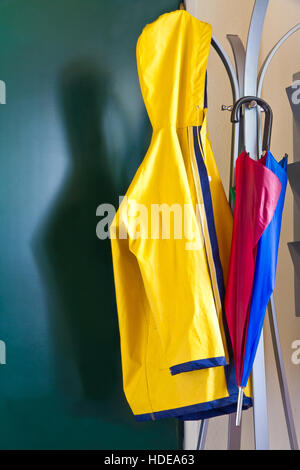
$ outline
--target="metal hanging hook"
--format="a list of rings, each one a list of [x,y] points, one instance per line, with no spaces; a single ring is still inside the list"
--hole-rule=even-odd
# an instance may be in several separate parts
[[[224,111],[229,111],[231,112],[233,108],[233,105],[228,105],[228,106],[223,104],[221,107],[221,110]]]
[[[273,114],[272,110],[270,106],[267,102],[260,98],[253,96],[246,96],[239,99],[234,105],[231,114],[231,122],[235,123],[240,121],[240,109],[242,105],[248,104],[249,109],[256,107],[258,105],[264,109],[265,113],[265,119],[263,139],[263,146],[262,144],[263,151],[269,150],[270,146],[273,118]]]

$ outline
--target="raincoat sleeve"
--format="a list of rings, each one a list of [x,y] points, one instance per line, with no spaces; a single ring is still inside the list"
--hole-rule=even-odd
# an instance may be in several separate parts
[[[111,227],[112,248],[116,291],[122,348],[125,353],[138,347],[140,331],[143,327],[143,338],[147,337],[145,330],[149,322],[153,322],[158,332],[165,358],[162,368],[169,368],[172,375],[193,370],[226,365],[226,353],[214,300],[201,232],[197,219],[185,166],[182,158],[176,130],[166,129],[154,130],[151,144],[147,154],[134,179],[119,209]],[[120,239],[119,232],[124,239]]]

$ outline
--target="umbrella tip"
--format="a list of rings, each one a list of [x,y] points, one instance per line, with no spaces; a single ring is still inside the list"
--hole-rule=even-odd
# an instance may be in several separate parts
[[[243,399],[244,387],[240,386],[239,387],[238,400],[237,404],[236,421],[236,426],[240,426],[241,421],[242,411]]]

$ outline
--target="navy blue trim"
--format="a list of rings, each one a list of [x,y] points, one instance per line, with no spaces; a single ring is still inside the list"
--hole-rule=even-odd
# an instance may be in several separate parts
[[[207,419],[227,414],[236,413],[237,404],[235,401],[234,403],[223,406],[218,407],[218,408],[205,411],[202,411],[184,415],[182,416],[178,416],[177,419],[184,421],[191,421],[196,420]],[[243,402],[242,410],[246,410],[252,406],[252,398],[246,397]]]
[[[205,81],[204,97],[204,108],[207,108],[208,106],[207,90],[207,72],[206,70]]]
[[[236,395],[220,399],[214,400],[209,402],[191,405],[183,407],[150,413],[135,415],[136,421],[143,421],[156,420],[168,418],[177,418],[181,420],[196,420],[209,418],[231,413],[236,411],[237,401],[237,395]],[[243,410],[247,409],[252,406],[252,399],[248,397],[244,396],[243,405]]]
[[[214,367],[223,366],[227,365],[226,359],[223,355],[219,357],[214,357],[200,360],[196,360],[187,362],[172,366],[170,368],[171,375],[175,375],[183,372],[187,372],[195,370],[204,369]]]
[[[203,148],[201,140],[200,129],[195,126],[193,127],[194,141],[194,149],[196,157],[202,191],[203,199],[207,221],[213,257],[215,267],[218,286],[221,301],[223,306],[224,299],[225,295],[225,291],[223,274],[222,267],[219,254],[218,244],[214,220],[214,217],[212,201],[208,176],[206,166],[202,156]],[[202,153],[201,153],[199,145],[199,140],[202,149]]]

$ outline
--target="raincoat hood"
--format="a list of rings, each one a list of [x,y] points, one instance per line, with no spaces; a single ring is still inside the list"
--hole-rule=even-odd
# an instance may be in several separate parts
[[[137,47],[137,63],[141,89],[146,108],[153,128],[159,127],[174,126],[178,128],[202,124],[203,114],[205,86],[204,87],[209,47],[210,49],[212,30],[211,25],[200,21],[185,11],[176,11],[162,16],[155,22],[146,26],[138,40]]]

